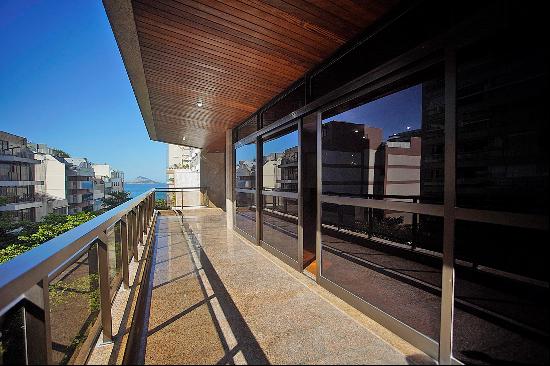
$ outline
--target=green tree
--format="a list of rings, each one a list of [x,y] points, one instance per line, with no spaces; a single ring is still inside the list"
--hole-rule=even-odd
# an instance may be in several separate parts
[[[108,197],[102,199],[102,207],[107,210],[109,210],[129,200],[130,192],[123,191],[121,192],[114,192],[110,193]]]
[[[52,154],[54,156],[64,158],[70,158],[70,155],[62,150],[58,149],[53,149]]]
[[[0,249],[0,264],[5,262],[43,243],[56,237],[61,234],[74,228],[96,217],[96,214],[89,212],[82,212],[72,215],[57,215],[53,214],[47,215],[41,223],[36,224],[25,227],[15,239],[12,243]]]
[[[160,210],[167,210],[171,208],[167,205],[167,201],[164,199],[156,199],[155,204],[155,209]]]

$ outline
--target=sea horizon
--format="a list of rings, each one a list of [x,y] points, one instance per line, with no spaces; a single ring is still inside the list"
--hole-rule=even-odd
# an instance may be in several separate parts
[[[130,198],[134,198],[147,191],[153,188],[164,188],[168,187],[168,183],[124,183],[124,190],[130,193]],[[157,199],[166,199],[166,193],[157,193],[156,196]]]

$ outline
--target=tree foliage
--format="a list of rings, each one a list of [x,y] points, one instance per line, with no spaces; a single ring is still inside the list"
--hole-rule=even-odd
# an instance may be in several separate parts
[[[155,204],[155,209],[160,210],[169,210],[170,208],[168,205],[166,200],[164,199],[156,199]]]
[[[53,149],[52,154],[54,156],[64,158],[70,158],[70,155],[62,150],[58,149]]]
[[[42,222],[29,225],[22,230],[12,243],[0,249],[0,263],[3,263],[43,243],[56,237],[61,234],[74,228],[85,222],[89,221],[96,216],[93,212],[82,212],[72,215],[64,215],[50,214],[46,216]]]
[[[121,192],[113,192],[109,194],[109,196],[102,199],[102,207],[107,210],[109,210],[129,200],[130,194],[130,192],[123,191]]]

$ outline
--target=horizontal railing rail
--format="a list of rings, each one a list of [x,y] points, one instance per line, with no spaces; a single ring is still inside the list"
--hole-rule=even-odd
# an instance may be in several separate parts
[[[103,332],[103,342],[112,342],[112,332],[111,303],[120,283],[129,288],[129,264],[132,258],[138,260],[138,243],[144,243],[143,234],[147,232],[154,215],[155,189],[152,189],[32,249],[0,265],[0,364],[19,362],[32,363],[53,363],[52,330],[50,319],[50,306],[66,306],[65,312],[83,311],[78,306],[87,306],[89,312],[82,327],[67,346],[64,355],[56,354],[56,363],[71,360],[78,363],[85,362],[93,344],[89,339],[99,336],[99,331]],[[21,328],[26,329],[19,343],[7,338]],[[90,328],[90,322],[99,326],[92,327],[96,332],[83,331],[84,325]],[[82,294],[86,296],[83,305],[76,298]],[[60,328],[71,326],[63,323]],[[82,343],[83,336],[88,339]],[[92,321],[97,314],[97,321]],[[113,234],[112,239],[107,236]]]

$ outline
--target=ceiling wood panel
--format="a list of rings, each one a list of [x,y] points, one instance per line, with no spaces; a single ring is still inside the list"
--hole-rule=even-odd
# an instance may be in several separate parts
[[[155,133],[155,139],[169,143],[184,144],[223,152],[226,130],[237,125],[333,53],[346,42],[356,36],[394,6],[398,0],[387,1],[343,0],[130,0],[146,85],[152,120]],[[115,27],[116,17],[110,15],[111,24]],[[202,107],[196,106],[199,99],[204,103]],[[123,45],[118,43],[124,58]]]

